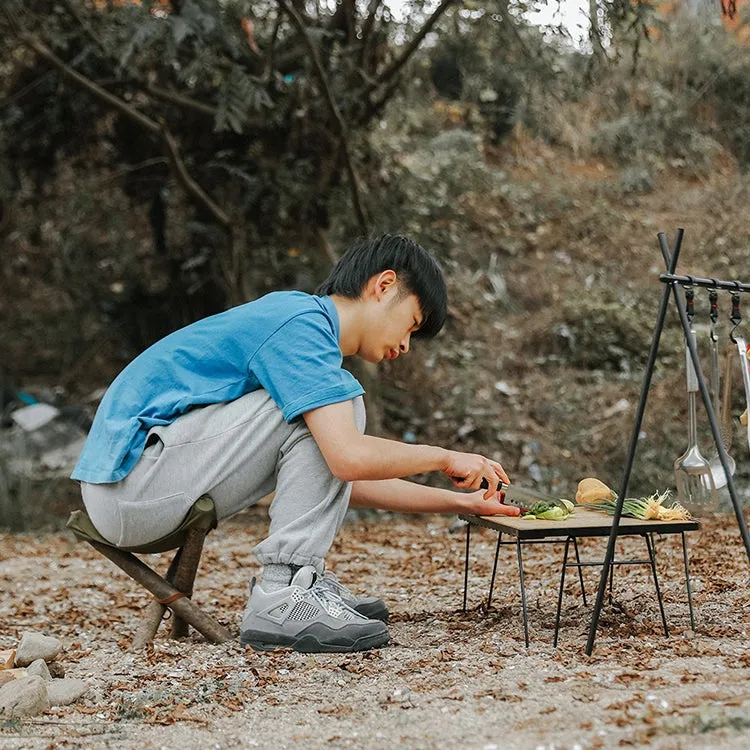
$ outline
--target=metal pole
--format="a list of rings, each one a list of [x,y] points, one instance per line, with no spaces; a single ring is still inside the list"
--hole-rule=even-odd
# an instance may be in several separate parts
[[[649,554],[649,559],[659,607],[665,635],[665,637],[669,637],[669,632],[660,588],[658,580],[654,551],[651,542],[649,534],[643,534]]]
[[[694,277],[690,275],[667,274],[663,274],[659,277],[662,282],[669,283],[675,281],[680,284],[715,289],[719,289],[737,292],[750,292],[750,284],[745,284],[739,281],[719,280],[713,278],[709,279],[700,277]]]
[[[524,575],[523,562],[520,537],[518,537],[516,542],[519,573],[519,577],[522,603],[522,614],[524,630],[525,646],[527,649],[529,646],[529,636],[528,619]]]
[[[498,536],[495,553],[492,573],[487,605],[487,610],[489,611],[491,604],[495,581],[499,552],[502,541],[502,532],[498,532]]]
[[[728,466],[728,457],[722,441],[720,430],[702,371],[696,345],[693,338],[689,333],[690,329],[685,304],[677,281],[671,281],[667,288],[671,287],[673,292],[686,340],[697,376],[699,388],[708,419],[715,444],[727,481],[727,486],[733,506],[748,559],[750,563],[750,537],[732,476]]]
[[[467,608],[468,577],[469,562],[470,534],[471,523],[467,521],[466,532],[465,563],[464,583],[463,602],[462,612],[466,612]]]
[[[691,625],[691,629],[695,632],[695,624],[692,600],[692,596],[690,580],[688,554],[687,549],[685,532],[681,532],[682,542],[682,547],[685,575],[686,585],[690,619]]]
[[[614,551],[624,502],[629,485],[629,481],[642,423],[648,394],[658,351],[659,343],[665,320],[670,294],[669,289],[665,288],[660,305],[641,390],[640,399],[637,411],[619,494],[614,513],[611,531],[607,546],[594,609],[592,615],[586,649],[587,656],[592,654],[597,627],[605,593],[610,566],[614,557]],[[677,232],[674,251],[670,258],[665,233],[658,234],[659,243],[670,273],[674,273],[678,261],[684,230],[680,228]]]
[[[571,537],[568,537],[565,542],[564,555],[563,560],[558,594],[553,645],[556,648],[558,644],[558,639],[561,613],[561,609],[564,592],[565,575],[567,564],[569,548]],[[578,560],[578,570],[581,571],[580,560]]]
[[[587,607],[587,600],[585,588],[583,579],[581,561],[577,541],[577,537],[573,537],[573,542],[576,560],[578,567],[579,580],[580,584],[583,603],[584,607]]]

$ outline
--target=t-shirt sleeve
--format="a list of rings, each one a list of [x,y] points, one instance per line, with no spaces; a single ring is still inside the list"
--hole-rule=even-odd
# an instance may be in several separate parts
[[[319,407],[352,399],[364,393],[364,389],[351,373],[342,368],[342,354],[329,320],[322,314],[314,313],[296,316],[288,321],[270,336],[255,352],[249,364],[249,369],[280,408],[286,421],[290,422],[299,415]]]

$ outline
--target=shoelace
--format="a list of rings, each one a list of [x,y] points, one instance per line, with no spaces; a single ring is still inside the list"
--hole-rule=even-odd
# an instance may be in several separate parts
[[[322,584],[332,590],[344,601],[346,596],[351,597],[351,593],[347,588],[347,587],[340,583],[336,574],[329,571],[326,571],[321,579]]]
[[[342,613],[350,611],[349,608],[338,594],[323,584],[323,577],[318,577],[308,591],[311,596],[333,617],[340,617]]]

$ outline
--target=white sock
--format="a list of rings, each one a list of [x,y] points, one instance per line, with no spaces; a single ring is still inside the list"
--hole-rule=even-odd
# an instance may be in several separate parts
[[[261,582],[262,589],[268,593],[288,587],[293,576],[292,566],[281,564],[268,564],[263,567]]]

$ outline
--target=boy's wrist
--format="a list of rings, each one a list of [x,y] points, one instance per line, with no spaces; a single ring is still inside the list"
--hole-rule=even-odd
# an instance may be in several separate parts
[[[436,454],[436,460],[435,470],[443,472],[447,470],[449,463],[449,455],[450,451],[441,447],[433,447]]]

